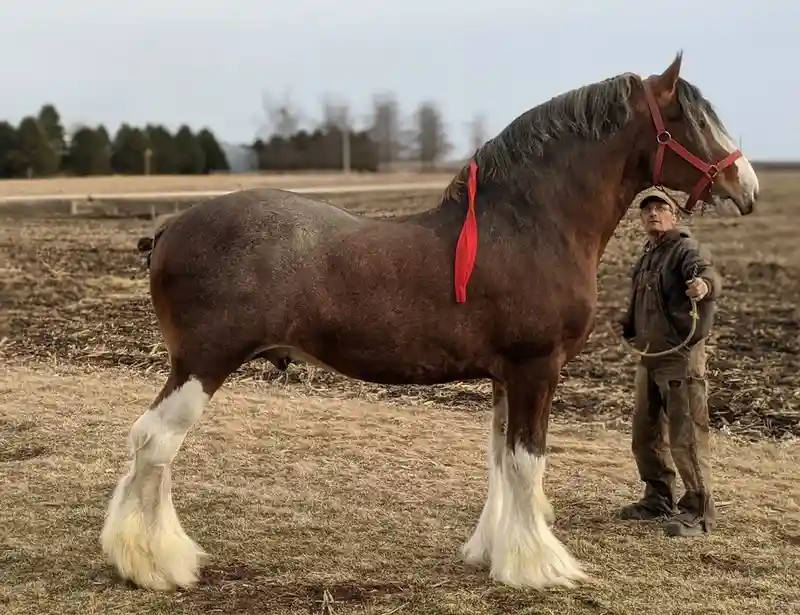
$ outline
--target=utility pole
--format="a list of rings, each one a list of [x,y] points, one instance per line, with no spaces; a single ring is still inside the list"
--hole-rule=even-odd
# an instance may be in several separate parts
[[[343,173],[348,175],[351,171],[351,132],[349,124],[349,120],[346,119],[343,123],[341,131],[342,137],[342,151]]]

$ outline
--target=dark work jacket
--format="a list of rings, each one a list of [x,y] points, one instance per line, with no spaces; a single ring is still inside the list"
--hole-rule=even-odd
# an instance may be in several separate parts
[[[647,242],[642,254],[632,269],[632,290],[627,312],[622,320],[624,337],[632,341],[637,348],[644,349],[649,343],[648,352],[657,352],[673,348],[681,344],[690,332],[692,323],[690,298],[686,295],[687,283],[695,277],[703,278],[709,288],[709,293],[697,304],[699,319],[695,332],[688,345],[689,348],[709,335],[715,317],[715,303],[721,292],[721,280],[706,249],[700,246],[689,230],[683,227],[678,227],[666,233],[655,242]]]

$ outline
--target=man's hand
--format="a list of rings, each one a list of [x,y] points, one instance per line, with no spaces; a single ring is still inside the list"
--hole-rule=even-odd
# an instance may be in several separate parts
[[[686,295],[698,301],[702,300],[710,291],[708,284],[701,278],[694,278],[687,282],[687,286]]]
[[[623,336],[624,328],[622,323],[618,321],[612,321],[611,326],[611,327],[613,331],[618,337],[622,338]]]

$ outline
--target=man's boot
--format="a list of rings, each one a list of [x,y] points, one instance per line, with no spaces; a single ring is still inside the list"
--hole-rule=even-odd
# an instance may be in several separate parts
[[[664,484],[647,483],[644,496],[638,501],[622,507],[619,512],[618,517],[623,520],[654,521],[667,519],[673,516],[677,512],[672,503],[672,498],[669,493],[670,487]]]
[[[678,503],[678,514],[674,516],[664,524],[664,530],[668,536],[691,537],[699,536],[712,531],[716,517],[713,496],[696,492],[687,492]]]

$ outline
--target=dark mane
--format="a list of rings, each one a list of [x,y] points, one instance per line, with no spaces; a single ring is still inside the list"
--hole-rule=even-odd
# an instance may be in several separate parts
[[[563,93],[527,111],[516,118],[497,135],[474,152],[473,159],[478,163],[478,183],[495,179],[507,179],[518,167],[523,166],[529,174],[540,174],[547,171],[536,166],[535,160],[545,154],[548,148],[569,137],[587,141],[602,142],[619,132],[631,119],[630,95],[633,83],[640,78],[631,72],[623,74]],[[726,133],[713,107],[702,95],[697,87],[680,77],[677,87],[677,99],[690,130],[702,148],[708,151],[708,144],[703,130],[710,121],[722,132]],[[466,164],[456,175],[444,191],[442,201],[454,200],[460,197],[467,178]]]
[[[577,137],[583,140],[601,141],[606,139],[622,129],[632,116],[629,100],[632,84],[637,77],[631,73],[626,73],[566,92],[528,110],[512,121],[496,136],[473,153],[473,159],[477,162],[479,183],[493,178],[504,179],[518,166],[525,166],[535,173],[534,159],[543,155],[547,147],[566,137]],[[444,200],[454,199],[459,196],[467,178],[467,168],[465,164],[445,190]]]

